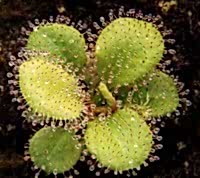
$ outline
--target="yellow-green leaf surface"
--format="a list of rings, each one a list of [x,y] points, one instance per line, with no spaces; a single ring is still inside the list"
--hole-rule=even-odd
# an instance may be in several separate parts
[[[161,34],[152,23],[146,22],[142,20],[138,20],[133,18],[119,18],[112,22],[106,27],[102,31],[96,43],[96,48],[97,64],[99,76],[103,76],[105,81],[109,81],[111,87],[114,87],[118,85],[123,85],[133,83],[136,79],[140,78],[145,74],[153,70],[162,58],[164,50],[164,41]]]
[[[78,31],[74,28],[63,24],[52,23],[54,24],[50,24],[42,25],[37,28],[32,32],[31,33],[28,39],[28,41],[27,48],[31,50],[42,51],[50,53],[51,57],[56,57],[62,60],[63,64],[66,65],[71,62],[74,66],[75,67],[82,68],[83,66],[86,62],[85,45],[85,41],[83,35]]]
[[[44,116],[51,117],[59,120],[63,120],[74,119],[78,117],[83,109],[83,104],[80,97],[81,92],[78,86],[77,80],[74,77],[58,66],[49,62],[48,62],[43,59],[44,57],[39,56],[29,61],[24,62],[19,69],[19,84],[20,90],[22,94],[29,106],[34,112],[38,112]]]
[[[125,108],[118,111],[105,121],[100,121],[97,119],[89,123],[85,135],[86,145],[89,151],[96,156],[97,160],[104,166],[109,168],[109,169],[121,171],[127,170],[139,167],[148,157],[150,151],[152,146],[152,134],[149,127],[145,122],[143,118],[130,108]]]

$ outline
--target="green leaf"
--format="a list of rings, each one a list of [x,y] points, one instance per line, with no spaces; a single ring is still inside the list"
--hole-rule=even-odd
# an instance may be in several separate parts
[[[82,111],[84,106],[80,99],[81,91],[78,85],[77,79],[58,66],[49,62],[45,61],[45,57],[37,56],[30,60],[25,62],[20,66],[19,71],[19,84],[20,90],[23,96],[30,107],[33,111],[42,114],[43,116],[50,117],[60,120],[64,120],[75,119],[79,117]]]
[[[118,85],[132,84],[136,79],[142,78],[143,75],[151,71],[159,62],[162,58],[164,50],[164,44],[163,39],[160,33],[154,26],[152,23],[150,23],[132,18],[119,18],[108,25],[101,33],[97,41],[96,46],[96,51],[98,72],[99,76],[103,76],[105,81],[107,81],[112,88]]]
[[[75,66],[73,67],[77,67],[80,69],[83,67],[86,62],[85,45],[85,41],[82,34],[74,28],[63,24],[59,24],[53,23],[55,24],[48,24],[41,26],[43,25],[40,26],[30,34],[28,41],[27,47],[29,50],[42,51],[50,53],[51,57],[55,57],[55,56],[61,59],[63,64],[66,65],[70,63],[71,63]],[[47,58],[50,59],[52,58]]]
[[[89,151],[96,156],[97,160],[104,166],[110,169],[119,171],[123,171],[139,167],[148,157],[150,151],[152,146],[152,134],[149,127],[145,122],[141,116],[131,109],[125,108],[116,112],[110,117],[105,120],[107,121],[100,121],[97,119],[89,123],[85,135],[86,145]]]
[[[179,103],[179,97],[177,88],[172,78],[166,74],[160,71],[156,71],[155,76],[151,77],[151,80],[144,80],[147,82],[147,86],[139,86],[139,88],[138,92],[135,92],[133,96],[133,102],[138,104],[141,105],[146,105],[143,107],[147,107],[151,109],[151,112],[150,112],[152,116],[162,116],[172,112],[176,109]]]
[[[56,128],[53,131],[51,127],[46,127],[48,128],[43,128],[37,132],[35,134],[30,140],[29,151],[32,160],[36,166],[48,173],[63,173],[63,172],[71,169],[76,163],[79,160],[81,152],[81,148],[77,147],[78,143],[78,141],[74,139],[73,138],[73,134],[66,131],[62,128]]]

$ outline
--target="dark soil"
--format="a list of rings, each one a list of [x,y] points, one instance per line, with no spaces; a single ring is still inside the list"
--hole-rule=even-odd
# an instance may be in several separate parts
[[[64,14],[72,16],[75,21],[79,19],[96,20],[101,16],[107,16],[109,9],[116,9],[123,5],[126,10],[133,8],[140,10],[145,14],[151,13],[161,15],[167,28],[173,29],[173,37],[176,39],[175,48],[177,52],[177,59],[173,66],[175,74],[179,76],[181,81],[185,83],[185,89],[190,89],[190,93],[187,97],[193,104],[186,113],[187,114],[183,116],[177,121],[168,119],[165,126],[160,133],[163,137],[162,145],[165,147],[157,153],[161,160],[151,164],[146,168],[142,168],[137,177],[148,178],[190,178],[195,177],[200,178],[200,109],[199,105],[200,101],[200,46],[200,0],[179,0],[177,7],[173,7],[166,13],[162,12],[162,8],[158,5],[160,1],[156,0],[101,0],[97,1],[93,0],[54,0],[50,1],[40,0],[0,0],[0,178],[17,177],[15,178],[28,177],[34,177],[34,173],[31,170],[29,165],[23,161],[24,144],[27,142],[31,132],[28,126],[24,124],[20,117],[20,113],[16,110],[16,104],[12,103],[8,87],[6,74],[9,70],[7,62],[7,56],[9,51],[15,52],[17,48],[15,41],[19,36],[20,27],[26,25],[28,20],[47,18],[51,15],[55,16],[61,11],[61,7],[65,8]],[[94,174],[89,172],[86,164],[79,167],[81,171],[81,177],[93,178]],[[101,177],[114,177],[111,173],[107,175],[101,175]],[[124,175],[118,175],[116,177],[127,177]],[[41,177],[45,177],[43,174]]]

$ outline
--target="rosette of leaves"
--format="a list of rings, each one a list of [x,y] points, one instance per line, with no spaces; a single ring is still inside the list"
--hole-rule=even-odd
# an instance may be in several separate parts
[[[100,80],[103,79],[99,84],[100,96],[106,101],[108,106],[102,106],[113,109],[116,104],[116,99],[112,94],[115,88],[120,86],[125,88],[134,84],[140,86],[138,92],[134,93],[130,103],[122,102],[125,104],[119,108],[115,108],[105,121],[99,121],[97,115],[95,120],[88,123],[86,130],[85,140],[86,146],[91,154],[95,155],[97,159],[103,166],[113,170],[122,171],[140,167],[148,157],[153,144],[153,136],[151,132],[151,128],[147,125],[144,117],[137,110],[133,110],[133,106],[138,105],[143,108],[151,110],[151,116],[160,116],[172,111],[178,106],[178,96],[176,87],[172,79],[162,72],[158,72],[155,78],[148,82],[148,86],[143,86],[139,84],[145,75],[151,75],[155,70],[156,66],[162,58],[164,49],[164,41],[160,33],[153,24],[132,18],[119,18],[111,23],[103,29],[97,40],[96,44],[97,72]],[[65,66],[69,64],[81,70],[86,61],[86,55],[84,51],[85,42],[82,35],[77,31],[71,27],[58,24],[48,24],[37,28],[31,33],[27,45],[27,49],[35,51],[44,51],[48,53],[46,57],[39,55],[32,58],[22,64],[19,70],[19,85],[22,94],[32,111],[42,114],[42,115],[60,120],[74,120],[79,117],[84,107],[84,105],[80,97],[80,92],[76,76],[72,75],[66,70]],[[30,141],[30,154],[34,163],[45,170],[49,173],[53,172],[54,168],[60,173],[73,167],[81,153],[73,148],[76,143],[70,143],[73,134],[65,133],[62,129],[58,129],[55,133],[50,133],[49,129],[41,129]],[[36,155],[42,155],[49,146],[50,159],[49,163],[44,157]],[[62,146],[53,148],[48,141],[49,134],[54,138],[52,142],[54,144],[58,143]],[[72,155],[68,157],[69,164],[64,156],[59,164],[58,160],[61,158],[61,154]],[[43,138],[45,142],[40,142],[39,137]],[[120,89],[117,95],[120,96]],[[63,143],[63,139],[68,141]],[[52,162],[52,166],[47,165]],[[58,58],[59,62],[54,59]],[[125,101],[127,97],[123,97]]]

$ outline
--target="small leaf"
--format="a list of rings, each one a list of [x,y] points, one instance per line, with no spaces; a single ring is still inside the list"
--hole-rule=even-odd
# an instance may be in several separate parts
[[[148,157],[150,151],[152,146],[152,134],[149,127],[145,122],[141,116],[131,109],[125,108],[116,112],[110,117],[106,121],[102,121],[96,120],[89,122],[85,135],[86,145],[89,151],[96,156],[97,160],[104,166],[110,169],[114,170],[123,171],[139,167]]]
[[[138,92],[135,92],[133,96],[133,102],[138,104],[140,105],[144,104],[151,109],[151,115],[154,116],[162,116],[172,112],[175,110],[179,103],[179,97],[176,85],[172,78],[166,74],[162,72],[158,71],[156,71],[156,75],[151,78],[153,79],[149,80],[146,80],[147,84],[146,88],[143,86],[139,86],[139,88]],[[149,97],[148,99],[146,98]]]
[[[23,96],[30,107],[33,111],[42,114],[43,116],[50,117],[60,120],[65,120],[78,118],[84,107],[80,97],[81,93],[80,89],[79,89],[77,81],[74,77],[58,66],[44,60],[44,57],[38,56],[28,61],[24,62],[19,69],[19,82],[20,90]]]
[[[150,23],[144,21],[131,18],[119,18],[107,26],[101,33],[97,41],[96,46],[97,65],[99,76],[103,76],[105,81],[109,83],[112,88],[118,85],[122,85],[129,84],[133,83],[136,79],[142,78],[143,75],[151,71],[159,62],[162,58],[164,50],[164,44],[163,39],[159,31]]]
[[[52,58],[53,57],[55,56],[61,59],[64,65],[68,65],[66,64],[71,63],[76,67],[77,67],[81,69],[86,62],[85,45],[85,41],[82,34],[74,28],[63,24],[59,24],[53,23],[55,24],[48,24],[39,26],[36,30],[31,33],[28,40],[27,48],[30,50],[42,51],[50,53]]]
[[[66,171],[71,169],[76,163],[79,160],[81,152],[81,148],[77,147],[78,143],[78,141],[74,139],[73,138],[73,134],[68,132],[62,128],[56,128],[53,131],[51,127],[46,127],[48,128],[43,128],[37,132],[35,134],[31,139],[30,141],[29,152],[32,160],[36,166],[48,173],[63,173]]]

